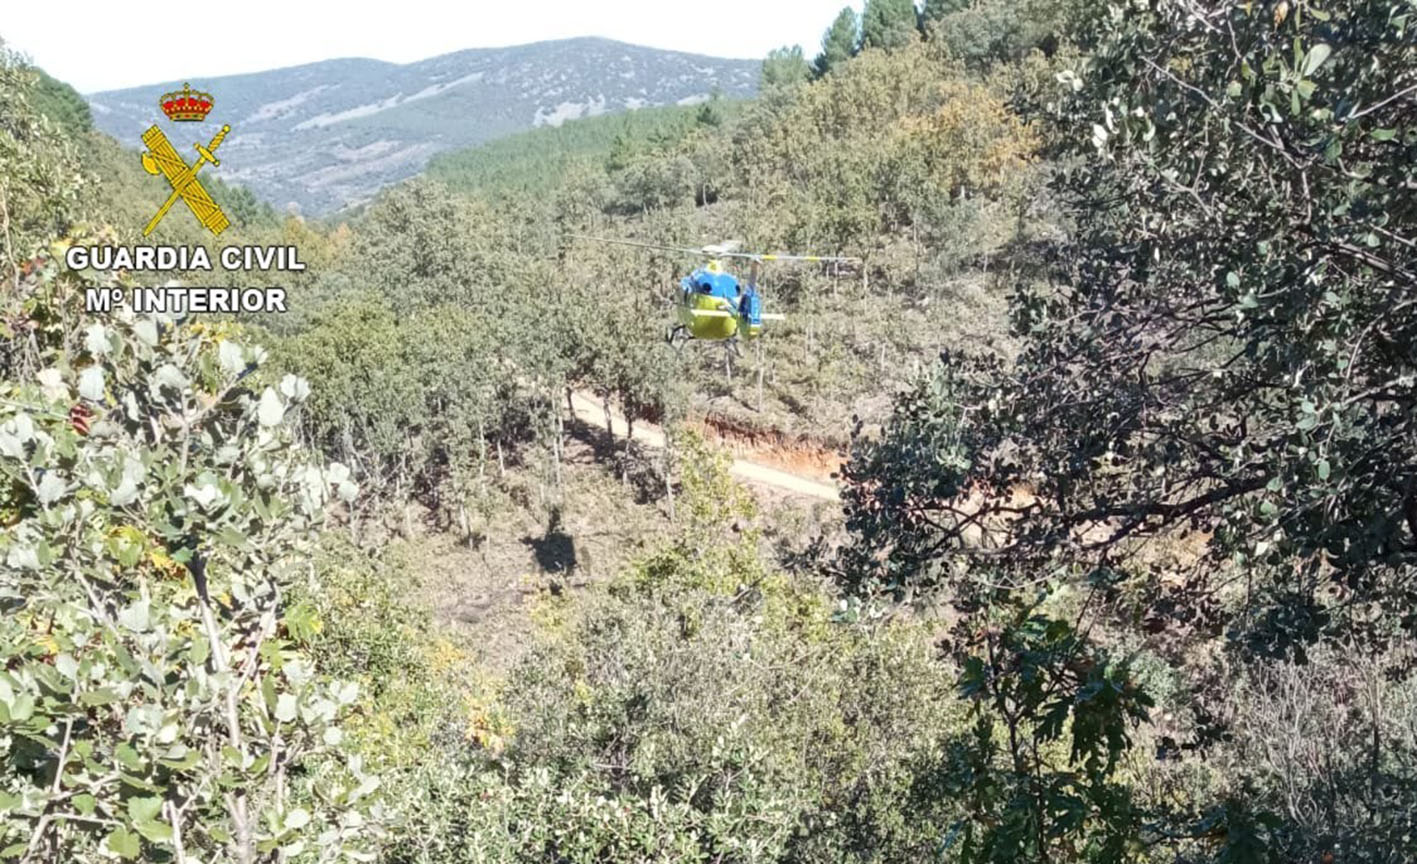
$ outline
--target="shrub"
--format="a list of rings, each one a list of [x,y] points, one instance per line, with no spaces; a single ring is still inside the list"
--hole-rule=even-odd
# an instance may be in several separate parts
[[[374,778],[343,747],[339,721],[357,697],[357,686],[328,679],[289,639],[303,621],[282,599],[307,568],[310,543],[328,505],[356,494],[344,466],[317,464],[291,443],[289,417],[310,391],[294,375],[265,385],[258,368],[265,354],[230,330],[120,312],[100,323],[74,312],[87,283],[49,262],[32,264],[11,310],[33,335],[35,374],[0,384],[0,538],[0,741],[0,855],[28,861],[122,859],[253,862],[358,859],[370,840]]]

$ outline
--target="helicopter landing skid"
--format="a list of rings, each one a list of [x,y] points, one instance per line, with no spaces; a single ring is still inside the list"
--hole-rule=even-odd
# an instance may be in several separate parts
[[[684,325],[677,325],[670,328],[666,334],[666,341],[669,345],[677,350],[682,348],[684,344],[691,340],[693,336]]]

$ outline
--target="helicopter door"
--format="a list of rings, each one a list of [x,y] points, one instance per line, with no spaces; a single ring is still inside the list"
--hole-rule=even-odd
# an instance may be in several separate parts
[[[760,325],[762,321],[761,300],[757,292],[750,289],[744,293],[740,305],[740,315],[752,325]]]

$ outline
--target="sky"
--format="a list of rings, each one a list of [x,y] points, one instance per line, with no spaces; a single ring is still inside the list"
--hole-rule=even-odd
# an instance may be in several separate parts
[[[46,71],[84,93],[258,71],[340,57],[367,57],[401,64],[467,48],[495,47],[577,36],[601,36],[652,47],[732,58],[760,58],[781,45],[801,44],[809,59],[818,52],[821,36],[848,0],[617,0],[419,0],[319,2],[308,0],[212,0],[193,5],[167,0],[132,3],[113,0],[69,0],[58,13],[54,4],[8,0],[0,24],[0,37]]]

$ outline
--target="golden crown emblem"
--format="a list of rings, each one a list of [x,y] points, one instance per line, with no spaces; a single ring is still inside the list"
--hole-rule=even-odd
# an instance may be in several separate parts
[[[160,101],[160,106],[171,121],[204,121],[214,104],[212,96],[208,93],[192,90],[189,84],[184,84],[183,90],[165,93]]]

